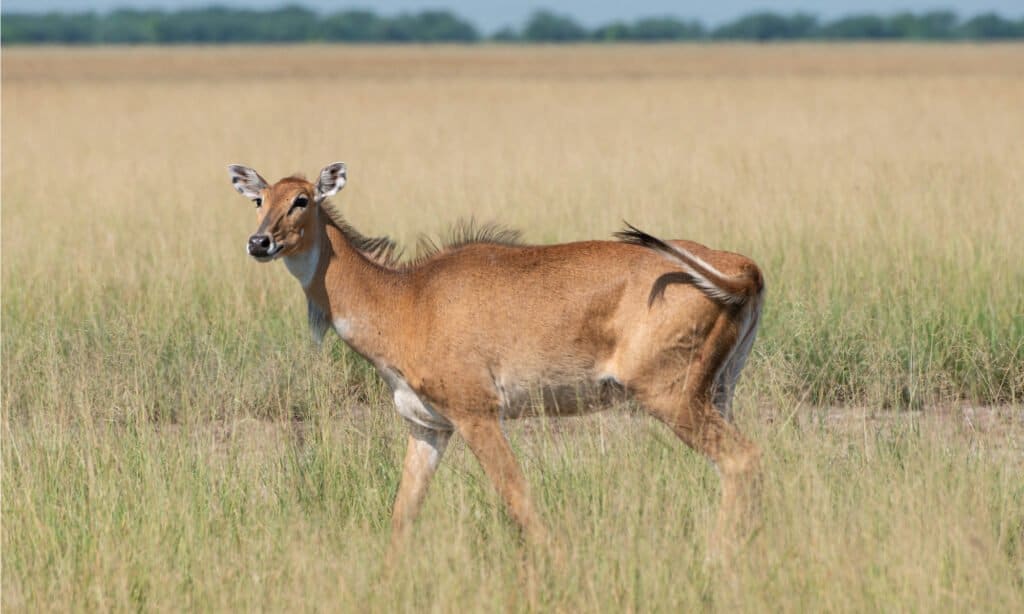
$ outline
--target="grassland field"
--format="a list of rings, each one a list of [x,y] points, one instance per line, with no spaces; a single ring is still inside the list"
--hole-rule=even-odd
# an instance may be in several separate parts
[[[2,604],[4,611],[857,611],[1024,611],[1024,45],[818,45],[766,46],[509,47],[5,48],[2,54]],[[451,447],[428,496],[410,551],[392,569],[382,566],[405,431],[378,377],[337,339],[317,353],[309,348],[303,296],[282,265],[256,265],[243,252],[256,215],[231,188],[224,166],[239,161],[272,178],[315,171],[336,159],[349,164],[349,183],[335,201],[351,223],[366,234],[389,234],[413,250],[419,233],[436,236],[460,216],[505,223],[539,244],[610,236],[625,220],[661,236],[694,240],[752,256],[764,269],[769,297],[760,334],[736,396],[737,423],[766,452],[762,525],[727,564],[707,553],[719,492],[714,469],[649,419],[631,412],[511,424],[509,434],[553,537],[549,547],[524,548],[473,457],[459,441]]]

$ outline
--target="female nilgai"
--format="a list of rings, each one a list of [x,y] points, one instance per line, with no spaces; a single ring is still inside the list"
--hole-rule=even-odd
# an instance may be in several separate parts
[[[355,350],[372,363],[393,391],[396,410],[408,421],[410,432],[402,476],[393,511],[393,537],[401,536],[414,518],[453,431],[462,436],[507,504],[513,518],[534,539],[545,532],[533,508],[525,481],[500,426],[501,420],[536,414],[562,416],[600,409],[616,398],[630,397],[717,465],[723,482],[723,520],[748,508],[761,452],[729,423],[731,396],[754,339],[762,303],[762,276],[752,260],[687,241],[663,241],[632,228],[618,234],[619,241],[593,241],[547,246],[520,246],[509,233],[484,232],[447,245],[411,263],[397,263],[390,240],[363,238],[325,201],[346,185],[346,165],[335,162],[322,170],[315,184],[296,176],[269,185],[254,169],[235,165],[229,167],[234,188],[256,204],[259,226],[246,245],[249,255],[262,263],[280,258],[302,286],[308,300],[309,322],[318,341],[330,326]]]

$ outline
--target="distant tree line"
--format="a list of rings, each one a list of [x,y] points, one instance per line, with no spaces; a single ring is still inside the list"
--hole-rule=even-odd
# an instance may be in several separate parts
[[[218,7],[172,11],[150,10],[118,10],[105,14],[90,13],[2,14],[0,33],[3,44],[119,44],[344,42],[349,43],[471,43],[485,40],[534,43],[610,42],[844,40],[995,40],[1024,39],[1024,18],[1012,20],[990,12],[962,20],[953,12],[900,13],[884,16],[864,14],[823,21],[810,14],[752,13],[716,27],[709,27],[698,21],[666,17],[650,17],[629,22],[617,21],[591,29],[566,16],[546,11],[535,12],[520,29],[505,28],[487,37],[476,26],[451,12],[439,9],[384,17],[368,10],[352,10],[323,15],[298,5],[270,10],[252,10]]]

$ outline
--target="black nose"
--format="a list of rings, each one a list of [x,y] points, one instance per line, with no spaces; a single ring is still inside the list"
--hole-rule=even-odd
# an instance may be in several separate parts
[[[248,250],[250,254],[255,254],[257,255],[266,254],[269,249],[271,244],[271,240],[270,235],[254,235],[249,238],[248,245]]]

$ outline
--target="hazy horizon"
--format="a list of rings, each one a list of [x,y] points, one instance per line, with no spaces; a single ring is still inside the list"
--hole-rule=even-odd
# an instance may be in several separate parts
[[[385,15],[430,9],[448,9],[469,20],[488,32],[507,26],[520,26],[534,10],[543,9],[570,16],[589,28],[616,20],[631,20],[643,17],[666,15],[686,19],[696,19],[708,25],[715,25],[754,11],[767,10],[784,13],[805,12],[826,19],[857,13],[890,14],[903,11],[951,10],[964,17],[992,11],[1013,19],[1024,16],[1024,9],[1018,0],[991,0],[980,2],[957,0],[937,2],[928,0],[904,0],[896,3],[876,0],[825,0],[817,2],[805,0],[784,0],[767,4],[748,0],[721,0],[715,3],[689,2],[673,2],[666,0],[638,0],[627,5],[608,1],[569,0],[554,2],[512,0],[493,3],[482,3],[471,0],[377,0],[373,2],[353,2],[340,0],[29,0],[6,0],[2,7],[3,13],[83,12],[87,11],[106,12],[119,8],[156,8],[168,10],[215,5],[264,9],[296,4],[321,12],[363,8]]]

